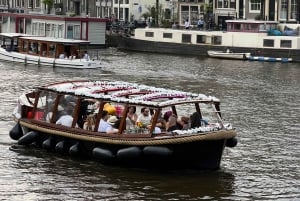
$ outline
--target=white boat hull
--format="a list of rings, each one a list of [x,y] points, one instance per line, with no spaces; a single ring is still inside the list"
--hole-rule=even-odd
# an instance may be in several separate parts
[[[23,63],[24,65],[30,64],[43,66],[60,67],[72,68],[83,69],[89,69],[100,68],[101,66],[99,61],[88,60],[82,59],[63,59],[44,57],[36,56],[34,55],[24,54],[12,51],[7,51],[3,48],[0,48],[0,60],[11,62]]]
[[[244,60],[248,58],[252,54],[248,53],[240,53],[230,52],[214,51],[207,51],[207,52],[210,57],[226,59],[233,59]]]

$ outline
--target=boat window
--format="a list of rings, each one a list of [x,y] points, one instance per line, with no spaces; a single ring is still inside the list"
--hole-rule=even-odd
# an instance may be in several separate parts
[[[240,23],[236,23],[235,25],[234,23],[234,30],[236,31],[241,30],[241,24]]]
[[[268,39],[264,39],[263,44],[264,47],[274,47],[274,40]]]
[[[172,33],[163,33],[163,38],[172,38]]]
[[[23,40],[22,43],[23,49],[22,50],[23,52],[27,52],[28,48],[28,42]]]
[[[191,43],[191,34],[182,34],[182,42],[185,43]]]
[[[197,35],[197,39],[196,42],[199,43],[206,43],[206,36],[204,35]]]
[[[283,48],[291,48],[292,46],[292,41],[290,40],[281,40],[280,43],[280,47]]]
[[[55,46],[56,45],[53,44],[49,45],[49,56],[54,57],[55,55],[55,50],[56,52],[55,47]]]
[[[154,37],[154,32],[145,32],[145,37]]]
[[[217,45],[221,45],[222,43],[222,36],[213,36],[212,39],[212,44]]]
[[[266,31],[266,27],[265,24],[260,24],[259,27],[259,31],[261,32]]]

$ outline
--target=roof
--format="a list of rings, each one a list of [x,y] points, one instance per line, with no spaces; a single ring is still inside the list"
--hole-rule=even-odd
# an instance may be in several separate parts
[[[83,40],[66,39],[62,38],[49,37],[37,36],[27,36],[25,37],[20,37],[23,39],[30,40],[41,41],[57,43],[64,44],[89,44],[90,42],[91,41]]]
[[[120,81],[68,81],[59,83],[51,84],[44,87],[40,87],[39,89],[53,91],[61,93],[65,93],[80,96],[98,99],[102,99],[106,101],[133,104],[139,105],[144,105],[156,107],[162,107],[170,105],[174,105],[178,104],[194,102],[219,102],[219,99],[211,96],[205,96],[207,95],[181,91],[168,89],[158,88],[145,85],[140,85],[135,83],[131,83]]]
[[[268,21],[252,20],[226,20],[226,23],[240,23],[255,24],[278,24],[278,22],[274,21]]]
[[[20,33],[0,33],[0,37],[1,36],[9,38],[21,37],[28,36],[32,36],[32,35]]]

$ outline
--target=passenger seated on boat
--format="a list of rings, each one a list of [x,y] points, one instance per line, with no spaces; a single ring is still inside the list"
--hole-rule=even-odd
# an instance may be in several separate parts
[[[102,117],[99,124],[98,131],[99,132],[104,132],[108,134],[111,134],[118,133],[118,129],[114,129],[111,124],[110,124],[107,122],[109,118],[109,115],[107,111],[105,110],[103,110],[102,113]]]
[[[202,119],[200,114],[198,112],[194,112],[191,116],[190,118],[191,122],[191,128],[197,128],[202,126],[203,125],[205,126],[209,124],[207,121],[207,120]]]
[[[168,120],[166,128],[168,132],[175,131],[173,130],[178,130],[180,129],[177,124],[177,119],[176,115],[172,115],[168,118],[170,119]]]
[[[89,115],[88,115],[85,122],[83,126],[83,129],[87,130],[94,131],[95,123],[95,114],[91,114]]]
[[[148,125],[151,123],[151,117],[149,108],[145,107],[141,108],[141,113],[138,117],[137,121],[135,122],[141,122],[142,124],[147,126]]]
[[[88,51],[84,51],[83,59],[88,60],[90,60],[90,58],[87,52]]]
[[[64,59],[65,57],[65,56],[62,52],[59,56],[59,59]]]
[[[138,117],[136,113],[136,108],[135,106],[132,106],[128,107],[128,108],[126,120],[126,129],[132,129],[134,128]]]
[[[156,126],[154,127],[153,134],[160,134],[162,132],[161,128],[157,126],[158,122],[156,122]],[[151,124],[148,125],[147,128],[149,131],[151,129],[151,125],[153,120],[153,116],[151,119]]]
[[[188,130],[190,128],[190,124],[189,119],[190,121],[189,117],[184,116],[183,115],[178,123],[182,126],[182,130]]]

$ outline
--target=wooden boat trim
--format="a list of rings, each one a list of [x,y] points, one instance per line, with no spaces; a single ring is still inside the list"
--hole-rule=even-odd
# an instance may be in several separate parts
[[[73,128],[69,128],[65,127],[62,131],[61,126],[59,130],[53,126],[47,126],[47,127],[31,123],[33,122],[27,122],[21,119],[20,123],[21,125],[34,130],[46,133],[75,139],[95,142],[108,144],[129,145],[137,145],[141,146],[152,145],[175,144],[179,144],[199,141],[216,140],[228,139],[232,138],[236,136],[236,130],[222,130],[211,132],[207,132],[202,135],[198,134],[181,135],[173,136],[164,136],[160,137],[160,136],[155,137],[128,139],[129,134],[125,137],[121,137],[122,135],[114,135],[118,137],[113,138],[112,135],[103,135],[97,132],[93,135],[92,132],[85,131],[80,129],[80,135],[79,133],[79,129]]]

